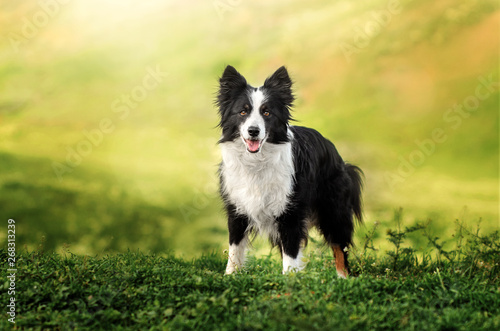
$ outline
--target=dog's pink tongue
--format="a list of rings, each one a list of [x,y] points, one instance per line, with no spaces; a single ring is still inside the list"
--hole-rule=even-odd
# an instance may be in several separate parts
[[[248,140],[246,140],[248,150],[251,152],[255,152],[258,151],[260,145],[260,141]]]

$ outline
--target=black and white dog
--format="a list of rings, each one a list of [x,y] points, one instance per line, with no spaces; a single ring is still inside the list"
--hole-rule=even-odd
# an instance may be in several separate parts
[[[216,103],[219,109],[222,136],[219,142],[222,153],[222,162],[219,170],[220,190],[228,217],[229,241],[229,258],[225,274],[231,274],[243,266],[250,233],[259,233],[269,236],[271,244],[279,246],[283,262],[283,272],[301,270],[304,266],[301,253],[307,243],[308,231],[312,225],[317,227],[334,253],[338,275],[345,278],[348,274],[347,249],[352,242],[355,216],[361,222],[362,214],[361,207],[362,171],[357,167],[344,162],[333,144],[314,129],[290,125],[291,116],[290,112],[294,98],[292,91],[292,82],[285,67],[279,68],[273,75],[266,79],[263,86],[256,88],[249,85],[244,77],[232,66],[227,66],[221,78]]]

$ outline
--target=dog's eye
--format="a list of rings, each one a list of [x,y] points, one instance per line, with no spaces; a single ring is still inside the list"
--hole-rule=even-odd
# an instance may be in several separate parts
[[[246,104],[242,107],[244,108],[240,111],[240,115],[244,116],[248,114],[248,109],[249,111],[250,107],[248,104]]]
[[[262,105],[260,109],[262,113],[262,115],[266,117],[270,116],[270,112],[268,111],[268,107],[266,105]]]

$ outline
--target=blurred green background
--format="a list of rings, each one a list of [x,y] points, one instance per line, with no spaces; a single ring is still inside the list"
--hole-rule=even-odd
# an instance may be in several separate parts
[[[34,1],[1,1],[0,8],[0,209],[0,243],[6,244],[7,218],[16,219],[17,245],[33,249],[42,244],[47,251],[67,249],[77,254],[102,254],[137,249],[159,253],[170,251],[188,257],[226,248],[227,236],[226,224],[217,193],[218,135],[216,109],[213,104],[219,75],[227,64],[233,65],[256,87],[281,65],[286,65],[294,80],[297,99],[294,115],[301,125],[314,127],[335,143],[343,158],[362,167],[367,177],[364,195],[366,227],[361,227],[356,240],[377,221],[385,228],[395,227],[392,213],[401,206],[404,211],[403,226],[431,219],[434,232],[442,238],[453,232],[456,218],[475,226],[481,219],[481,231],[499,230],[499,3],[494,0],[465,0],[267,1],[228,0],[214,1],[50,0]]]

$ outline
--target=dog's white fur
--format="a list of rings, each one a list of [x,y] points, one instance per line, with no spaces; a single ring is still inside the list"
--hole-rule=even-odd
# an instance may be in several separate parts
[[[236,208],[236,213],[248,215],[250,219],[250,227],[262,234],[266,234],[273,239],[278,239],[278,233],[274,222],[275,218],[284,212],[289,202],[289,197],[292,192],[294,171],[291,143],[278,144],[264,144],[259,153],[248,153],[242,140],[238,140],[221,144],[223,164],[221,171],[224,185],[222,189],[227,195],[230,201]]]
[[[253,109],[249,117],[242,125],[240,129],[240,133],[242,138],[246,139],[250,139],[248,131],[249,127],[254,126],[259,128],[260,132],[257,138],[262,141],[261,146],[265,137],[266,139],[265,123],[260,112],[260,108],[265,100],[265,95],[259,87],[257,90],[252,92],[249,98],[252,104]]]

